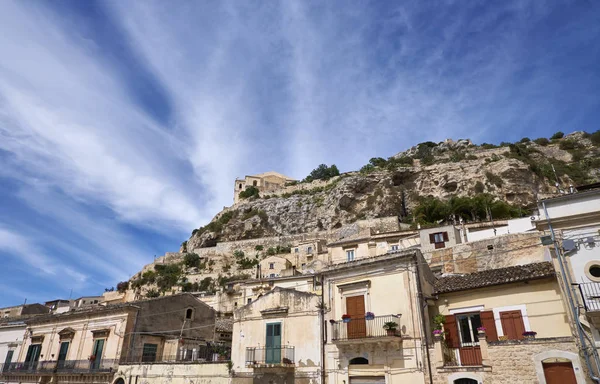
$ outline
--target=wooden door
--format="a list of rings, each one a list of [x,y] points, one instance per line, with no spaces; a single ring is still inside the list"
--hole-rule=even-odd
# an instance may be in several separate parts
[[[521,311],[518,310],[514,311],[510,311],[500,312],[500,317],[503,330],[505,336],[508,336],[508,339],[513,340],[519,340],[524,338],[523,333],[525,330],[524,323],[522,317]]]
[[[270,323],[266,325],[266,351],[265,362],[268,364],[277,364],[281,363],[281,323]]]
[[[362,338],[366,337],[365,305],[364,296],[354,296],[352,297],[346,297],[346,308],[347,314],[351,316],[351,321],[347,325],[348,339],[358,338]]]
[[[544,376],[545,376],[547,384],[575,384],[577,383],[572,364],[571,362],[557,362],[555,363],[543,363]]]

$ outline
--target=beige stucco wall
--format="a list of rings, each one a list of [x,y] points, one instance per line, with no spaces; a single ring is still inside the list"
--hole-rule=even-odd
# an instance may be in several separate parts
[[[138,384],[188,384],[192,383],[197,384],[225,384],[229,383],[229,371],[226,363],[192,364],[189,363],[185,364],[147,364],[125,365],[120,366],[113,382],[121,377],[125,383]]]
[[[278,277],[283,276],[283,271],[291,268],[292,264],[290,261],[283,257],[279,256],[269,256],[264,259],[259,263],[262,277],[266,278],[271,276],[273,273],[274,277]],[[273,269],[269,268],[272,263],[273,265]]]
[[[317,378],[321,359],[319,309],[318,311],[319,296],[308,293],[277,289],[253,303],[237,310],[234,316],[232,347],[232,361],[235,372],[241,374],[250,374],[254,372],[254,368],[245,366],[246,349],[254,347],[264,347],[266,342],[266,324],[281,322],[281,346],[293,346],[295,351],[296,375],[307,375]],[[270,315],[261,313],[262,310],[288,307],[287,313],[279,313]]]
[[[421,250],[424,254],[437,250],[435,248],[435,244],[430,243],[429,235],[434,233],[447,232],[448,236],[448,241],[445,242],[445,248],[451,247],[462,242],[460,234],[460,230],[452,225],[448,225],[446,226],[424,229],[419,230]]]
[[[365,310],[372,312],[377,316],[400,314],[399,329],[402,335],[402,342],[386,340],[370,343],[360,339],[346,346],[332,341],[333,326],[327,322],[328,332],[328,343],[326,347],[326,369],[328,373],[329,383],[343,384],[348,383],[351,376],[378,376],[385,377],[387,383],[399,383],[403,382],[422,383],[424,379],[421,336],[422,335],[418,308],[416,276],[411,259],[393,259],[371,264],[360,268],[341,270],[325,276],[325,302],[330,309],[326,315],[326,320],[339,321],[346,310],[345,297],[363,295],[365,299]],[[369,365],[349,366],[349,361],[357,356],[369,359]]]
[[[440,314],[448,315],[453,310],[471,307],[483,307],[483,310],[497,310],[503,307],[510,307],[524,305],[526,309],[526,319],[524,315],[525,326],[530,325],[529,330],[536,331],[539,338],[552,337],[571,336],[571,332],[566,311],[563,304],[557,282],[553,279],[546,279],[525,283],[517,283],[439,295],[437,302],[437,308]],[[496,321],[497,329],[499,322],[499,317]],[[503,332],[498,329],[499,335]],[[479,308],[472,311],[478,312]]]
[[[109,329],[110,331],[104,343],[102,359],[119,359],[122,351],[123,341],[128,322],[132,322],[130,315],[126,312],[91,315],[94,317],[80,316],[75,316],[57,319],[51,323],[30,325],[28,328],[33,336],[44,336],[40,356],[40,361],[53,361],[57,360],[61,342],[58,332],[66,328],[72,328],[76,331],[69,346],[66,360],[87,360],[93,350],[94,339],[92,331],[98,330]],[[25,337],[18,362],[24,362],[32,337]]]

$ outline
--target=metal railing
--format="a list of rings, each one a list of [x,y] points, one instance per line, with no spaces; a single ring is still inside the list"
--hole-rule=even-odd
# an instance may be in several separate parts
[[[292,346],[277,346],[275,347],[252,347],[246,348],[246,365],[295,365],[295,348]]]
[[[158,355],[154,353],[137,353],[135,352],[121,358],[120,364],[125,365],[151,363],[204,363],[230,360],[231,356],[231,347],[223,346],[200,346],[196,348],[185,349],[176,355]]]
[[[41,374],[64,373],[101,373],[114,371],[118,366],[117,360],[113,359],[100,359],[95,361],[85,360],[44,361],[32,362],[15,362],[2,365],[0,370],[2,374]]]
[[[600,283],[592,283],[582,283],[578,284],[581,296],[582,296],[584,307],[587,312],[593,312],[600,311]]]
[[[339,341],[370,338],[376,338],[394,336],[400,336],[400,315],[383,315],[385,316],[363,317],[351,317],[349,322],[341,321],[337,321],[331,322],[332,326],[332,341]],[[394,330],[389,330],[384,328],[385,324],[395,323],[397,328]]]

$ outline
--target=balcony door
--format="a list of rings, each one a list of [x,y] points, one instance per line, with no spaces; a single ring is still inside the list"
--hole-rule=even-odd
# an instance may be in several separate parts
[[[265,361],[266,364],[277,364],[281,363],[281,323],[270,323],[266,325],[266,341],[265,345],[266,347],[265,354],[266,352]]]
[[[39,360],[41,349],[41,344],[33,344],[29,346],[26,356],[25,361],[25,365],[26,369],[31,370],[35,369]]]
[[[364,296],[356,296],[346,297],[346,313],[350,316],[351,320],[347,324],[348,338],[351,339],[358,338],[362,338],[366,337],[365,305]]]
[[[105,340],[103,339],[95,339],[94,342],[92,353],[93,359],[91,360],[90,369],[97,369],[100,367],[103,350],[103,348]]]
[[[69,341],[64,341],[66,342],[61,342],[57,362],[57,368],[60,368],[58,369],[64,368],[65,363],[69,346]]]

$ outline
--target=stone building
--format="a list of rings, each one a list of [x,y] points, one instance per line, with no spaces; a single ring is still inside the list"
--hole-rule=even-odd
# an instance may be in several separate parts
[[[208,358],[200,352],[207,350],[207,345],[215,340],[215,314],[213,310],[190,294],[178,295],[109,306],[93,306],[76,309],[63,313],[38,316],[27,320],[22,347],[9,364],[4,365],[1,374],[2,381],[26,383],[53,382],[78,383],[82,382],[111,383],[119,366],[143,362],[196,360]]]
[[[320,382],[321,364],[321,327],[320,298],[317,294],[276,287],[251,303],[236,310],[234,315],[233,338],[232,360],[234,373],[233,383],[303,383],[307,384]]]
[[[427,346],[428,326],[428,311],[422,298],[432,295],[434,279],[418,249],[391,252],[384,255],[350,261],[332,266],[323,271],[323,290],[326,326],[325,364],[326,382],[330,384],[381,383],[423,383],[428,364],[423,353]]]
[[[243,191],[250,186],[256,187],[260,193],[274,192],[284,187],[286,183],[294,182],[296,180],[279,173],[271,171],[267,172],[254,175],[247,175],[244,179],[235,179],[234,190],[234,204],[240,202],[239,193]]]
[[[434,304],[441,318],[436,317],[438,326],[443,323],[443,336],[435,336],[433,381],[440,384],[529,383],[543,383],[580,384],[587,383],[585,370],[561,295],[560,289],[552,262],[537,263],[483,271],[470,274],[445,276],[438,279],[435,286],[438,297]]]
[[[36,303],[32,304],[25,304],[17,306],[8,307],[0,308],[0,318],[10,318],[27,317],[31,316],[36,315],[46,314],[50,312],[49,308],[42,304]]]

